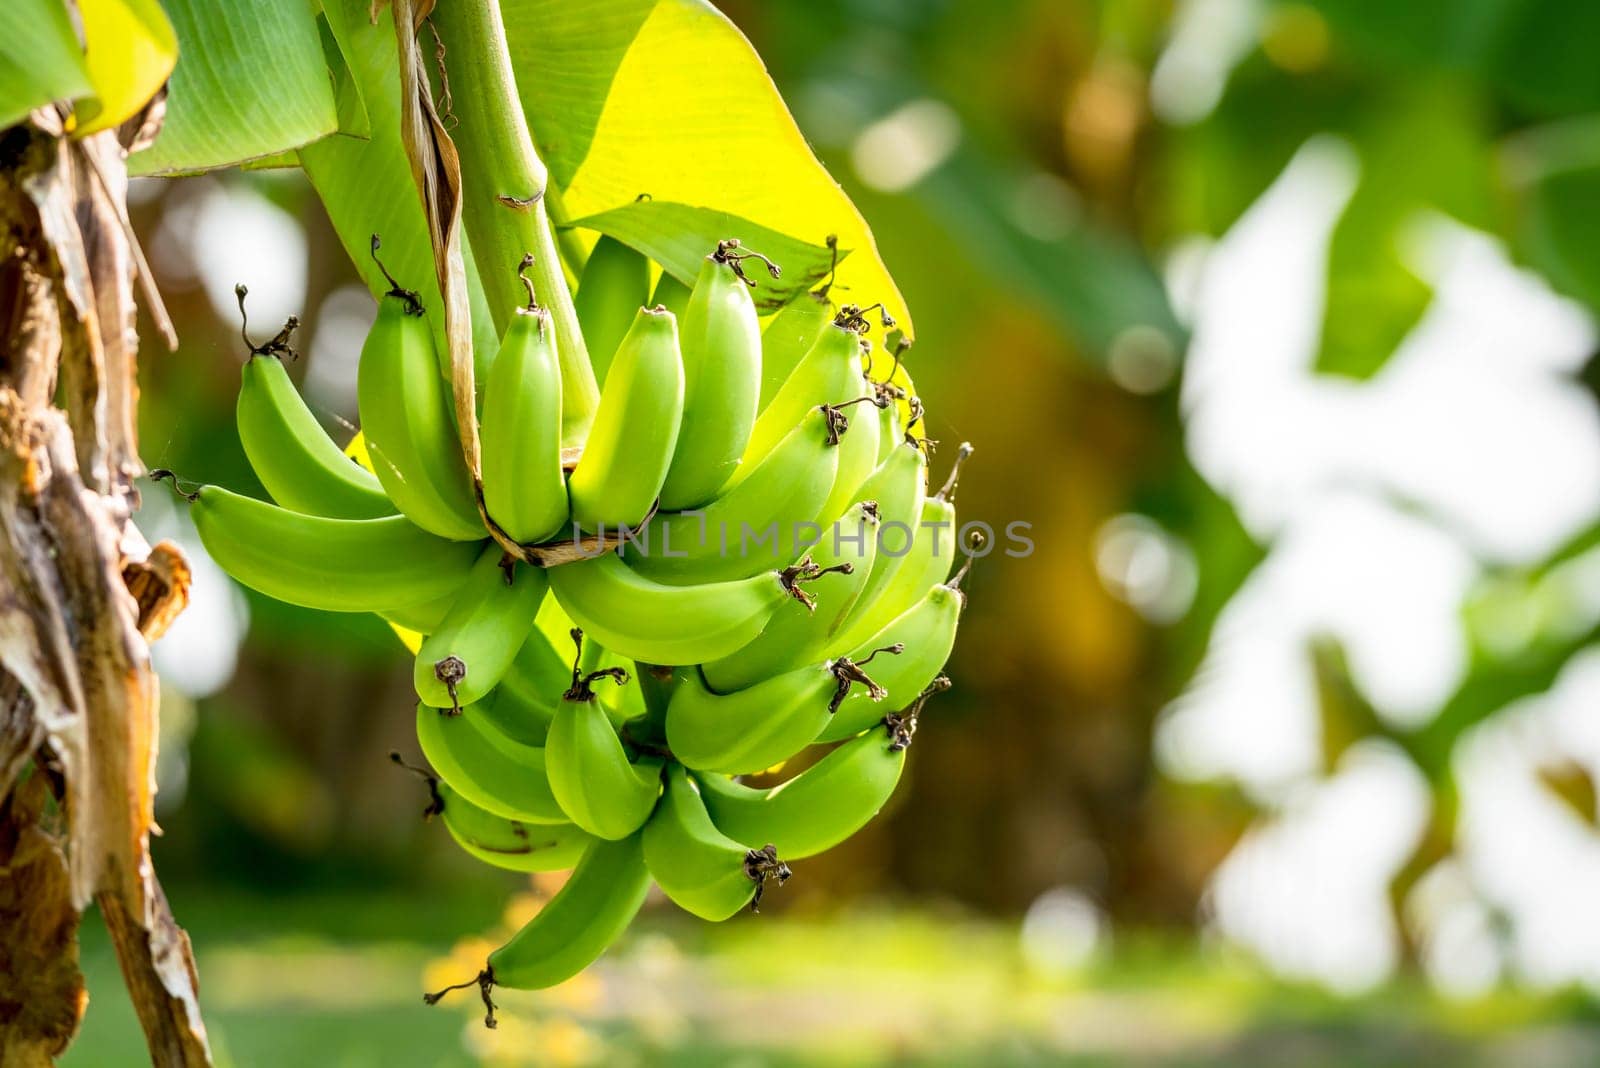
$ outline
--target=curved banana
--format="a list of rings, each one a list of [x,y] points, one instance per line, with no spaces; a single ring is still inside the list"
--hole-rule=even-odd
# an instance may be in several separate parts
[[[778,786],[763,789],[749,787],[722,776],[696,775],[707,812],[718,829],[736,840],[772,842],[781,855],[797,860],[825,851],[852,836],[878,814],[898,784],[919,713],[929,697],[949,687],[942,676],[906,710],[883,718],[884,734],[872,729],[836,747],[818,762]]]
[[[668,665],[694,664],[725,656],[752,640],[788,599],[810,602],[799,584],[815,576],[793,567],[759,574],[743,580],[687,586],[671,586],[657,583],[635,572],[612,552],[593,559],[554,567],[549,572],[551,587],[564,610],[589,636],[620,656],[651,664]]]
[[[426,602],[383,610],[377,613],[384,620],[398,627],[426,636],[439,626],[455,601],[458,591],[453,591],[443,596]]]
[[[838,519],[857,497],[859,489],[871,475],[878,463],[880,433],[879,412],[873,405],[880,403],[874,386],[864,376],[842,403],[834,403],[831,407],[846,419],[844,425],[840,428],[836,476],[830,493],[818,512],[818,521],[826,524]]]
[[[886,590],[909,558],[918,551],[917,540],[924,507],[926,483],[926,459],[922,450],[913,444],[904,443],[890,453],[858,491],[858,499],[877,501],[880,520],[878,535],[880,542],[864,587],[846,621],[838,627],[833,648],[846,649],[860,646],[899,611],[884,614],[881,603]],[[946,539],[953,545],[956,531],[953,526],[944,532]]]
[[[762,334],[762,378],[759,402],[761,408],[767,406],[797,365],[810,349],[832,316],[830,302],[824,292],[812,291],[794,298],[772,317]]]
[[[814,409],[744,478],[708,506],[693,513],[659,513],[645,525],[639,540],[642,551],[635,554],[627,542],[620,550],[637,572],[656,581],[678,585],[743,579],[795,559],[808,526],[812,526],[832,488],[843,446],[837,433],[839,416],[829,408]]]
[[[939,674],[951,652],[965,596],[959,588],[965,569],[948,582],[931,587],[923,598],[881,630],[866,645],[875,649],[898,647],[904,650],[874,669],[872,679],[875,686],[845,694],[835,712],[816,740],[820,742],[838,741],[862,732],[883,717],[879,700],[891,708],[905,707]]]
[[[335,518],[357,519],[376,518],[397,513],[376,477],[350,459],[329,437],[295,389],[278,355],[255,353],[244,364],[235,417],[241,444],[257,477],[276,503],[293,511]]]
[[[205,548],[212,559],[237,581],[275,599],[308,608],[348,612],[376,612],[424,603],[451,595],[465,582],[479,549],[475,544],[449,541],[421,530],[402,515],[371,519],[337,519],[303,515],[214,486],[204,486],[190,496],[190,514]],[[166,477],[167,472],[153,472],[153,477]]]
[[[570,822],[551,792],[546,769],[545,749],[512,740],[474,712],[475,705],[458,714],[418,703],[417,734],[423,753],[442,779],[475,804],[495,815],[525,822],[553,824]]]
[[[571,686],[563,696],[550,725],[546,746],[550,788],[561,808],[575,824],[597,837],[612,840],[624,838],[636,831],[650,815],[660,791],[660,759],[647,758],[633,764],[596,697],[593,684],[604,677],[625,685],[629,675],[620,668],[606,668],[582,674],[574,665]],[[573,631],[581,661],[582,631]]]
[[[650,289],[649,260],[629,246],[607,235],[600,235],[585,264],[573,302],[597,380],[603,384],[614,354],[639,308],[646,303]]]
[[[685,394],[682,421],[674,455],[661,491],[661,508],[671,511],[697,508],[712,501],[738,468],[756,417],[762,365],[762,341],[758,317],[740,262],[750,254],[740,254],[738,241],[722,241],[704,262],[679,325],[684,368]]]
[[[957,552],[959,531],[954,495],[962,464],[973,451],[969,444],[963,443],[946,483],[936,494],[922,498],[910,545],[900,556],[898,563],[877,586],[873,601],[862,599],[840,638],[831,648],[838,651],[866,643],[878,631],[924,596],[930,588],[950,575]],[[894,545],[901,545],[897,530]]]
[[[530,633],[548,585],[544,570],[508,561],[500,545],[492,543],[481,553],[469,579],[441,623],[424,640],[414,661],[414,687],[424,704],[457,710],[488,695],[507,672]]]
[[[660,307],[640,309],[616,353],[584,451],[569,481],[572,519],[587,530],[639,525],[654,506],[676,446],[684,399],[684,375],[674,315]]]
[[[448,783],[441,782],[436,785],[439,813],[447,830],[464,851],[490,865],[512,871],[537,872],[559,871],[572,868],[595,839],[572,824],[533,824],[498,816],[473,803]]]
[[[487,376],[480,420],[481,478],[485,512],[505,533],[520,544],[536,544],[551,538],[565,526],[570,511],[561,455],[562,392],[559,361],[547,311],[534,305],[530,294],[530,306],[512,317]]]
[[[741,464],[734,477],[734,485],[754,470],[762,459],[812,410],[823,405],[835,405],[855,395],[861,383],[862,366],[862,339],[855,329],[838,318],[824,326],[815,342],[757,418]]]
[[[447,382],[442,378],[431,331],[416,295],[389,279],[393,288],[380,300],[377,318],[363,346],[358,369],[357,398],[364,441],[379,480],[390,499],[419,527],[444,538],[477,541],[485,536],[471,480],[460,449]],[[373,236],[374,260],[379,244]]]
[[[541,989],[569,979],[593,962],[625,930],[642,905],[650,883],[638,834],[616,842],[598,841],[589,847],[560,891],[506,944],[489,955],[483,981],[486,1001],[488,986],[496,985],[522,989]]]
[[[652,876],[671,900],[695,916],[715,922],[727,919],[748,904],[756,911],[766,882],[774,878],[781,886],[791,876],[787,865],[778,860],[774,847],[750,848],[724,835],[713,823],[695,785],[681,765],[673,764],[669,769],[665,794],[660,807],[642,831],[643,855]]]
[[[466,712],[481,706],[485,708],[486,718],[510,738],[532,745],[544,746],[548,729],[562,694],[570,684],[570,664],[555,648],[541,629],[535,626],[530,631],[520,650],[495,689]]]
[[[861,501],[836,524],[823,529],[820,542],[810,551],[811,560],[824,571],[835,571],[842,576],[817,595],[818,609],[809,614],[776,613],[757,638],[731,655],[701,666],[707,686],[719,693],[730,693],[808,663],[821,661],[825,647],[848,618],[875,569],[879,532],[878,510],[875,501]]]

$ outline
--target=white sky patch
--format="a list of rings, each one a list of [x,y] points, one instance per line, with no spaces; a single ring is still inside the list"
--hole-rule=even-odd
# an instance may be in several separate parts
[[[303,313],[307,297],[307,242],[299,221],[246,184],[210,180],[184,209],[192,213],[178,222],[189,240],[188,257],[194,276],[203,287],[218,317],[231,324],[239,319],[234,284],[242,282],[249,288],[248,308],[253,337],[266,338],[276,333],[288,315]]]
[[[1387,895],[1387,884],[1414,847],[1425,825],[1429,801],[1427,786],[1406,756],[1386,743],[1367,741],[1348,749],[1330,779],[1301,786],[1280,812],[1250,830],[1216,873],[1207,901],[1212,923],[1231,939],[1250,948],[1281,975],[1320,981],[1339,991],[1356,992],[1375,986],[1391,972],[1398,957],[1398,942]]]
[[[961,135],[961,121],[949,106],[931,97],[908,102],[865,128],[857,137],[851,148],[852,165],[860,179],[871,188],[886,193],[898,193],[910,188],[948,159],[958,146]]]
[[[1577,981],[1600,991],[1600,924],[1595,923],[1595,902],[1600,899],[1600,836],[1537,778],[1539,769],[1572,760],[1600,779],[1600,650],[1591,650],[1570,661],[1549,692],[1517,702],[1468,734],[1456,749],[1455,770],[1461,797],[1458,851],[1484,897],[1506,915],[1511,927],[1511,967],[1523,981],[1546,989]]]
[[[1450,857],[1434,865],[1418,881],[1405,902],[1405,922],[1418,940],[1420,961],[1428,977],[1443,993],[1467,999],[1487,993],[1503,975],[1503,953],[1494,915],[1478,893],[1470,877],[1459,860]]]
[[[193,700],[218,692],[232,678],[249,620],[248,604],[243,594],[207,555],[186,515],[174,506],[170,495],[160,487],[147,491],[137,521],[140,530],[152,544],[167,538],[178,543],[189,563],[192,575],[189,604],[159,641],[151,646],[152,660],[164,686],[170,686]]]
[[[337,423],[330,415],[353,425],[357,417],[357,374],[361,349],[376,317],[376,305],[370,292],[360,285],[350,284],[337,289],[326,297],[320,306],[307,354],[308,364],[304,384],[307,399],[324,424]],[[343,443],[354,433],[340,424],[333,427],[335,440]]]
[[[1213,111],[1222,98],[1233,69],[1256,47],[1263,11],[1259,0],[1184,0],[1178,6],[1171,21],[1172,33],[1151,74],[1150,91],[1151,108],[1158,117],[1172,125],[1189,125],[1201,121]]]

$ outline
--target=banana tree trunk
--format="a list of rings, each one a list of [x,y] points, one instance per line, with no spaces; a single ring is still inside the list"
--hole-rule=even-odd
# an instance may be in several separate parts
[[[0,1065],[51,1064],[75,1035],[87,999],[77,961],[77,926],[91,900],[99,905],[156,1065],[210,1064],[189,940],[172,916],[149,857],[157,728],[157,685],[147,648],[186,604],[190,572],[175,545],[148,546],[130,520],[137,504],[135,284],[142,284],[153,321],[171,337],[126,219],[124,150],[152,134],[158,106],[125,128],[72,141],[55,109],[43,109],[0,134]]]

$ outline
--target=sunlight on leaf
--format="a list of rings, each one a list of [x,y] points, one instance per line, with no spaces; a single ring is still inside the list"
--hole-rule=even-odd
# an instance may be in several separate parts
[[[95,97],[80,103],[75,113],[75,133],[84,135],[119,124],[137,113],[162,86],[173,71],[178,45],[173,27],[157,0],[80,0],[78,7],[86,43],[85,56]]]
[[[754,50],[736,28],[709,4],[692,0],[609,0],[577,6],[546,0],[508,0],[502,5],[509,45],[530,126],[571,218],[594,216],[627,206],[646,192],[656,201],[725,211],[808,245],[821,245],[829,234],[837,234],[841,247],[858,251],[839,271],[839,282],[859,303],[882,301],[911,333],[906,306],[879,256],[865,221],[811,152]],[[641,216],[616,216],[632,224]]]

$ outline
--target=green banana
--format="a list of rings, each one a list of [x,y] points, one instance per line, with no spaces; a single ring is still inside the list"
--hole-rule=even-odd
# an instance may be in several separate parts
[[[439,626],[455,601],[458,591],[453,591],[443,596],[423,603],[382,610],[376,614],[393,625],[425,635],[429,634]]]
[[[572,824],[531,824],[498,816],[473,803],[447,783],[437,783],[438,811],[448,831],[465,852],[493,866],[513,871],[530,872],[560,871],[572,868],[595,839]]]
[[[607,235],[600,235],[584,266],[578,288],[573,301],[597,380],[603,384],[614,355],[636,312],[646,302],[650,289],[649,260],[629,246]]]
[[[862,367],[862,338],[852,326],[840,321],[841,315],[823,328],[819,337],[756,420],[742,461],[732,480],[734,485],[754,471],[762,459],[799,424],[809,411],[824,405],[834,405],[855,395],[860,386]]]
[[[684,400],[684,375],[674,315],[659,306],[655,309],[640,309],[617,351],[583,454],[571,476],[569,486],[573,521],[591,531],[641,523],[655,504],[677,441]]]
[[[864,670],[880,651],[895,656],[901,648],[891,646],[855,658],[842,657],[817,665],[806,665],[769,678],[734,693],[715,694],[706,686],[699,671],[685,671],[668,704],[665,725],[668,747],[676,759],[697,771],[743,774],[760,772],[787,760],[829,729],[835,710],[848,699],[857,683],[867,688],[862,701],[874,702],[883,696],[883,689]]]
[[[750,848],[726,836],[715,827],[695,785],[681,765],[673,764],[668,772],[666,791],[660,807],[642,831],[643,855],[652,876],[671,900],[695,916],[715,922],[727,919],[748,904],[756,912],[765,883],[774,878],[781,886],[791,876],[788,866],[779,860],[773,847]]]
[[[636,831],[650,815],[660,791],[660,759],[648,758],[632,763],[604,711],[599,707],[593,687],[598,680],[608,678],[625,685],[630,677],[622,668],[605,668],[585,673],[575,663],[570,687],[563,696],[550,725],[546,746],[549,783],[558,804],[575,824],[597,837],[612,840],[624,838]],[[583,631],[573,630],[581,661]]]
[[[542,630],[534,626],[497,687],[477,704],[486,706],[488,718],[508,736],[528,744],[544,746],[548,729],[561,695],[570,684],[570,664],[556,650]]]
[[[770,320],[762,334],[762,378],[759,403],[763,408],[768,404],[814,343],[832,316],[830,302],[822,291],[812,291],[796,297],[787,304]]]
[[[548,313],[533,303],[530,283],[529,307],[518,310],[508,327],[487,376],[480,423],[482,489],[485,513],[512,539],[521,544],[536,544],[551,538],[563,528],[570,512],[561,456],[562,397],[560,367]]]
[[[244,365],[235,415],[240,441],[254,471],[275,502],[293,511],[334,518],[365,519],[394,515],[397,510],[374,475],[356,464],[330,439],[294,387],[279,357],[256,353]]]
[[[434,707],[460,710],[462,705],[476,702],[492,691],[510,667],[527,638],[549,585],[544,570],[510,562],[498,544],[491,543],[481,554],[469,579],[443,620],[422,643],[414,662],[414,686],[421,701]]]
[[[878,403],[878,397],[872,384],[863,376],[842,403],[835,402],[830,408],[846,419],[840,433],[836,475],[831,490],[819,511],[818,520],[826,524],[837,520],[857,497],[858,490],[873,472],[878,463],[880,431],[877,408],[872,407],[862,408],[861,404],[874,405]]]
[[[880,544],[872,562],[871,572],[846,621],[837,627],[835,646],[840,649],[854,648],[868,639],[898,612],[878,617],[877,610],[885,591],[915,549],[924,506],[926,485],[926,457],[921,449],[909,443],[903,443],[890,453],[858,491],[858,499],[877,501],[880,522],[879,531]],[[955,531],[952,526],[944,533],[953,544]]]
[[[760,460],[755,469],[719,498],[696,513],[660,513],[645,524],[642,542],[647,551],[631,556],[630,563],[640,574],[656,581],[679,585],[742,579],[795,558],[804,535],[801,528],[814,523],[833,485],[843,444],[837,435],[839,414],[823,407],[811,410],[777,447]],[[625,543],[621,552],[627,556],[630,547]]]
[[[910,546],[883,580],[877,584],[872,600],[860,599],[856,613],[832,649],[843,650],[863,645],[878,631],[916,602],[934,585],[949,575],[957,552],[958,529],[954,493],[962,464],[973,451],[969,444],[963,443],[946,485],[936,494],[923,499]]]
[[[696,775],[706,809],[718,829],[736,840],[772,842],[782,856],[798,860],[825,851],[851,837],[874,817],[893,794],[903,771],[905,756],[923,706],[929,697],[948,688],[948,680],[941,675],[907,710],[883,717],[884,733],[868,731],[836,747],[814,765],[777,786],[762,789],[746,786],[720,775]]]
[[[417,525],[438,536],[459,540],[478,540],[486,535],[477,508],[472,481],[462,456],[446,380],[441,376],[431,331],[416,295],[389,279],[393,288],[380,300],[377,318],[363,346],[358,369],[357,398],[364,439],[379,480],[390,499]],[[379,244],[375,234],[372,244],[374,260]]]
[[[701,666],[708,687],[721,694],[749,687],[763,679],[821,659],[827,644],[849,616],[875,568],[879,530],[877,503],[869,500],[857,503],[838,524],[824,529],[820,541],[810,553],[812,561],[824,571],[834,571],[844,575],[817,598],[819,609],[809,614],[776,613],[757,638],[731,655]]]
[[[695,664],[727,655],[751,641],[788,598],[811,603],[799,584],[816,576],[813,570],[793,567],[766,572],[743,580],[687,586],[667,586],[643,577],[609,551],[595,559],[558,566],[549,570],[552,590],[569,617],[592,638],[620,656],[651,664],[670,665]]]
[[[424,754],[442,779],[475,804],[496,815],[525,822],[549,824],[570,822],[553,797],[547,775],[545,749],[512,740],[483,718],[473,714],[478,706],[470,706],[460,714],[418,703],[417,736]]]
[[[698,508],[712,501],[738,468],[756,417],[761,374],[762,342],[757,312],[740,262],[752,254],[739,252],[738,241],[723,241],[704,262],[679,326],[684,368],[685,394],[682,421],[676,447],[660,496],[662,508],[671,511]]]
[[[650,882],[638,834],[616,842],[596,841],[584,854],[565,885],[509,942],[489,955],[483,981],[486,1001],[488,986],[497,985],[520,989],[541,989],[567,980],[592,963],[621,935],[643,904]]]
[[[190,513],[207,553],[235,580],[275,599],[308,608],[347,612],[376,612],[416,605],[450,595],[467,579],[479,547],[473,544],[449,541],[425,532],[400,515],[371,519],[338,519],[304,515],[214,486],[204,486],[185,497],[192,503]],[[165,471],[154,471],[153,478],[175,477]]]
[[[950,656],[965,596],[959,587],[966,567],[948,582],[933,586],[919,601],[886,626],[866,644],[874,648],[897,647],[904,650],[872,673],[875,686],[845,694],[836,705],[836,711],[816,740],[820,742],[838,741],[862,732],[883,716],[876,703],[885,700],[890,708],[904,707],[936,677]]]

